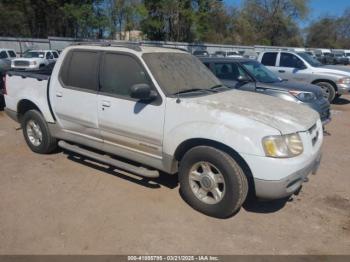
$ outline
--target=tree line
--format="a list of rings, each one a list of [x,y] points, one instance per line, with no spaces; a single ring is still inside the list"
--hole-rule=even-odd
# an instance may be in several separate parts
[[[122,32],[137,30],[141,31],[145,39],[163,41],[205,42],[226,44],[249,45],[307,46],[312,47],[339,48],[350,48],[350,8],[341,17],[322,17],[312,22],[308,28],[301,29],[299,24],[310,16],[309,0],[243,0],[241,8],[228,6],[221,0],[0,0],[0,36],[45,38],[49,36],[105,39],[114,39],[117,33],[123,37]]]

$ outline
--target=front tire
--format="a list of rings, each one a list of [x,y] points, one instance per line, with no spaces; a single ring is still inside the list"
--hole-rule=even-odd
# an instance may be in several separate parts
[[[335,99],[336,93],[335,87],[330,83],[328,82],[317,82],[315,84],[322,88],[323,94],[324,92],[324,97],[331,103]]]
[[[56,149],[57,145],[57,140],[51,136],[48,126],[44,118],[41,113],[36,110],[28,110],[24,115],[21,122],[23,133],[25,139],[27,144],[33,152],[41,154],[46,154],[50,153]]]
[[[238,164],[231,156],[224,152],[215,148],[207,146],[199,146],[191,149],[185,154],[180,163],[179,173],[180,191],[185,201],[193,208],[209,216],[220,218],[225,218],[234,214],[242,205],[246,198],[248,190],[248,181],[242,169]]]

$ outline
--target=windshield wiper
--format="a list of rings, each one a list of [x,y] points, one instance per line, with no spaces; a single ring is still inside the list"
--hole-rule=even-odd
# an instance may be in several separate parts
[[[210,87],[208,91],[216,91],[216,89],[222,88],[229,89],[230,89],[230,88],[222,84],[219,84],[215,85],[211,87]]]
[[[200,92],[207,91],[206,89],[194,88],[192,89],[188,89],[176,92],[177,93],[173,93],[173,95],[175,95],[187,93],[196,92]]]

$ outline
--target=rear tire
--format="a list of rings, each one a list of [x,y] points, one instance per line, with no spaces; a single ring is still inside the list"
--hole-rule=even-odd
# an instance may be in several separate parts
[[[179,173],[180,191],[185,201],[192,207],[198,211],[210,216],[220,218],[226,218],[234,214],[241,206],[247,197],[248,189],[248,181],[242,169],[238,164],[231,156],[224,152],[215,148],[207,146],[199,146],[191,149],[185,154],[180,163]]]
[[[41,113],[36,110],[28,110],[24,115],[21,122],[23,133],[25,139],[27,144],[33,152],[41,154],[47,154],[53,152],[57,147],[57,140],[51,136],[48,126],[44,118]]]
[[[314,84],[317,85],[322,88],[323,93],[324,91],[325,97],[330,103],[333,102],[334,99],[336,95],[336,91],[334,86],[331,83],[322,81],[323,82],[318,82]]]

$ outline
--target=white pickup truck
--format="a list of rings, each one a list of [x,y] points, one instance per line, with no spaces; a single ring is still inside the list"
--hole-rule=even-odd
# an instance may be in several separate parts
[[[317,60],[305,52],[281,51],[266,51],[259,54],[258,61],[267,67],[281,78],[287,80],[296,81],[305,83],[319,85],[323,90],[330,103],[337,97],[350,92],[350,70],[345,66],[323,65]]]
[[[268,96],[226,88],[195,56],[179,50],[136,45],[101,44],[72,46],[65,49],[53,69],[51,76],[26,72],[9,71],[6,77],[6,113],[21,124],[26,142],[33,152],[50,153],[58,145],[67,150],[139,175],[152,178],[159,176],[158,170],[171,174],[179,174],[180,190],[185,200],[195,209],[214,217],[228,217],[238,210],[245,200],[248,193],[267,199],[283,198],[297,192],[309,174],[316,171],[319,164],[323,139],[322,125],[318,113],[308,107]]]
[[[23,57],[14,59],[11,62],[11,67],[12,69],[21,70],[39,70],[50,64],[55,62],[59,56],[58,52],[55,50],[32,50],[25,53],[24,53]]]

